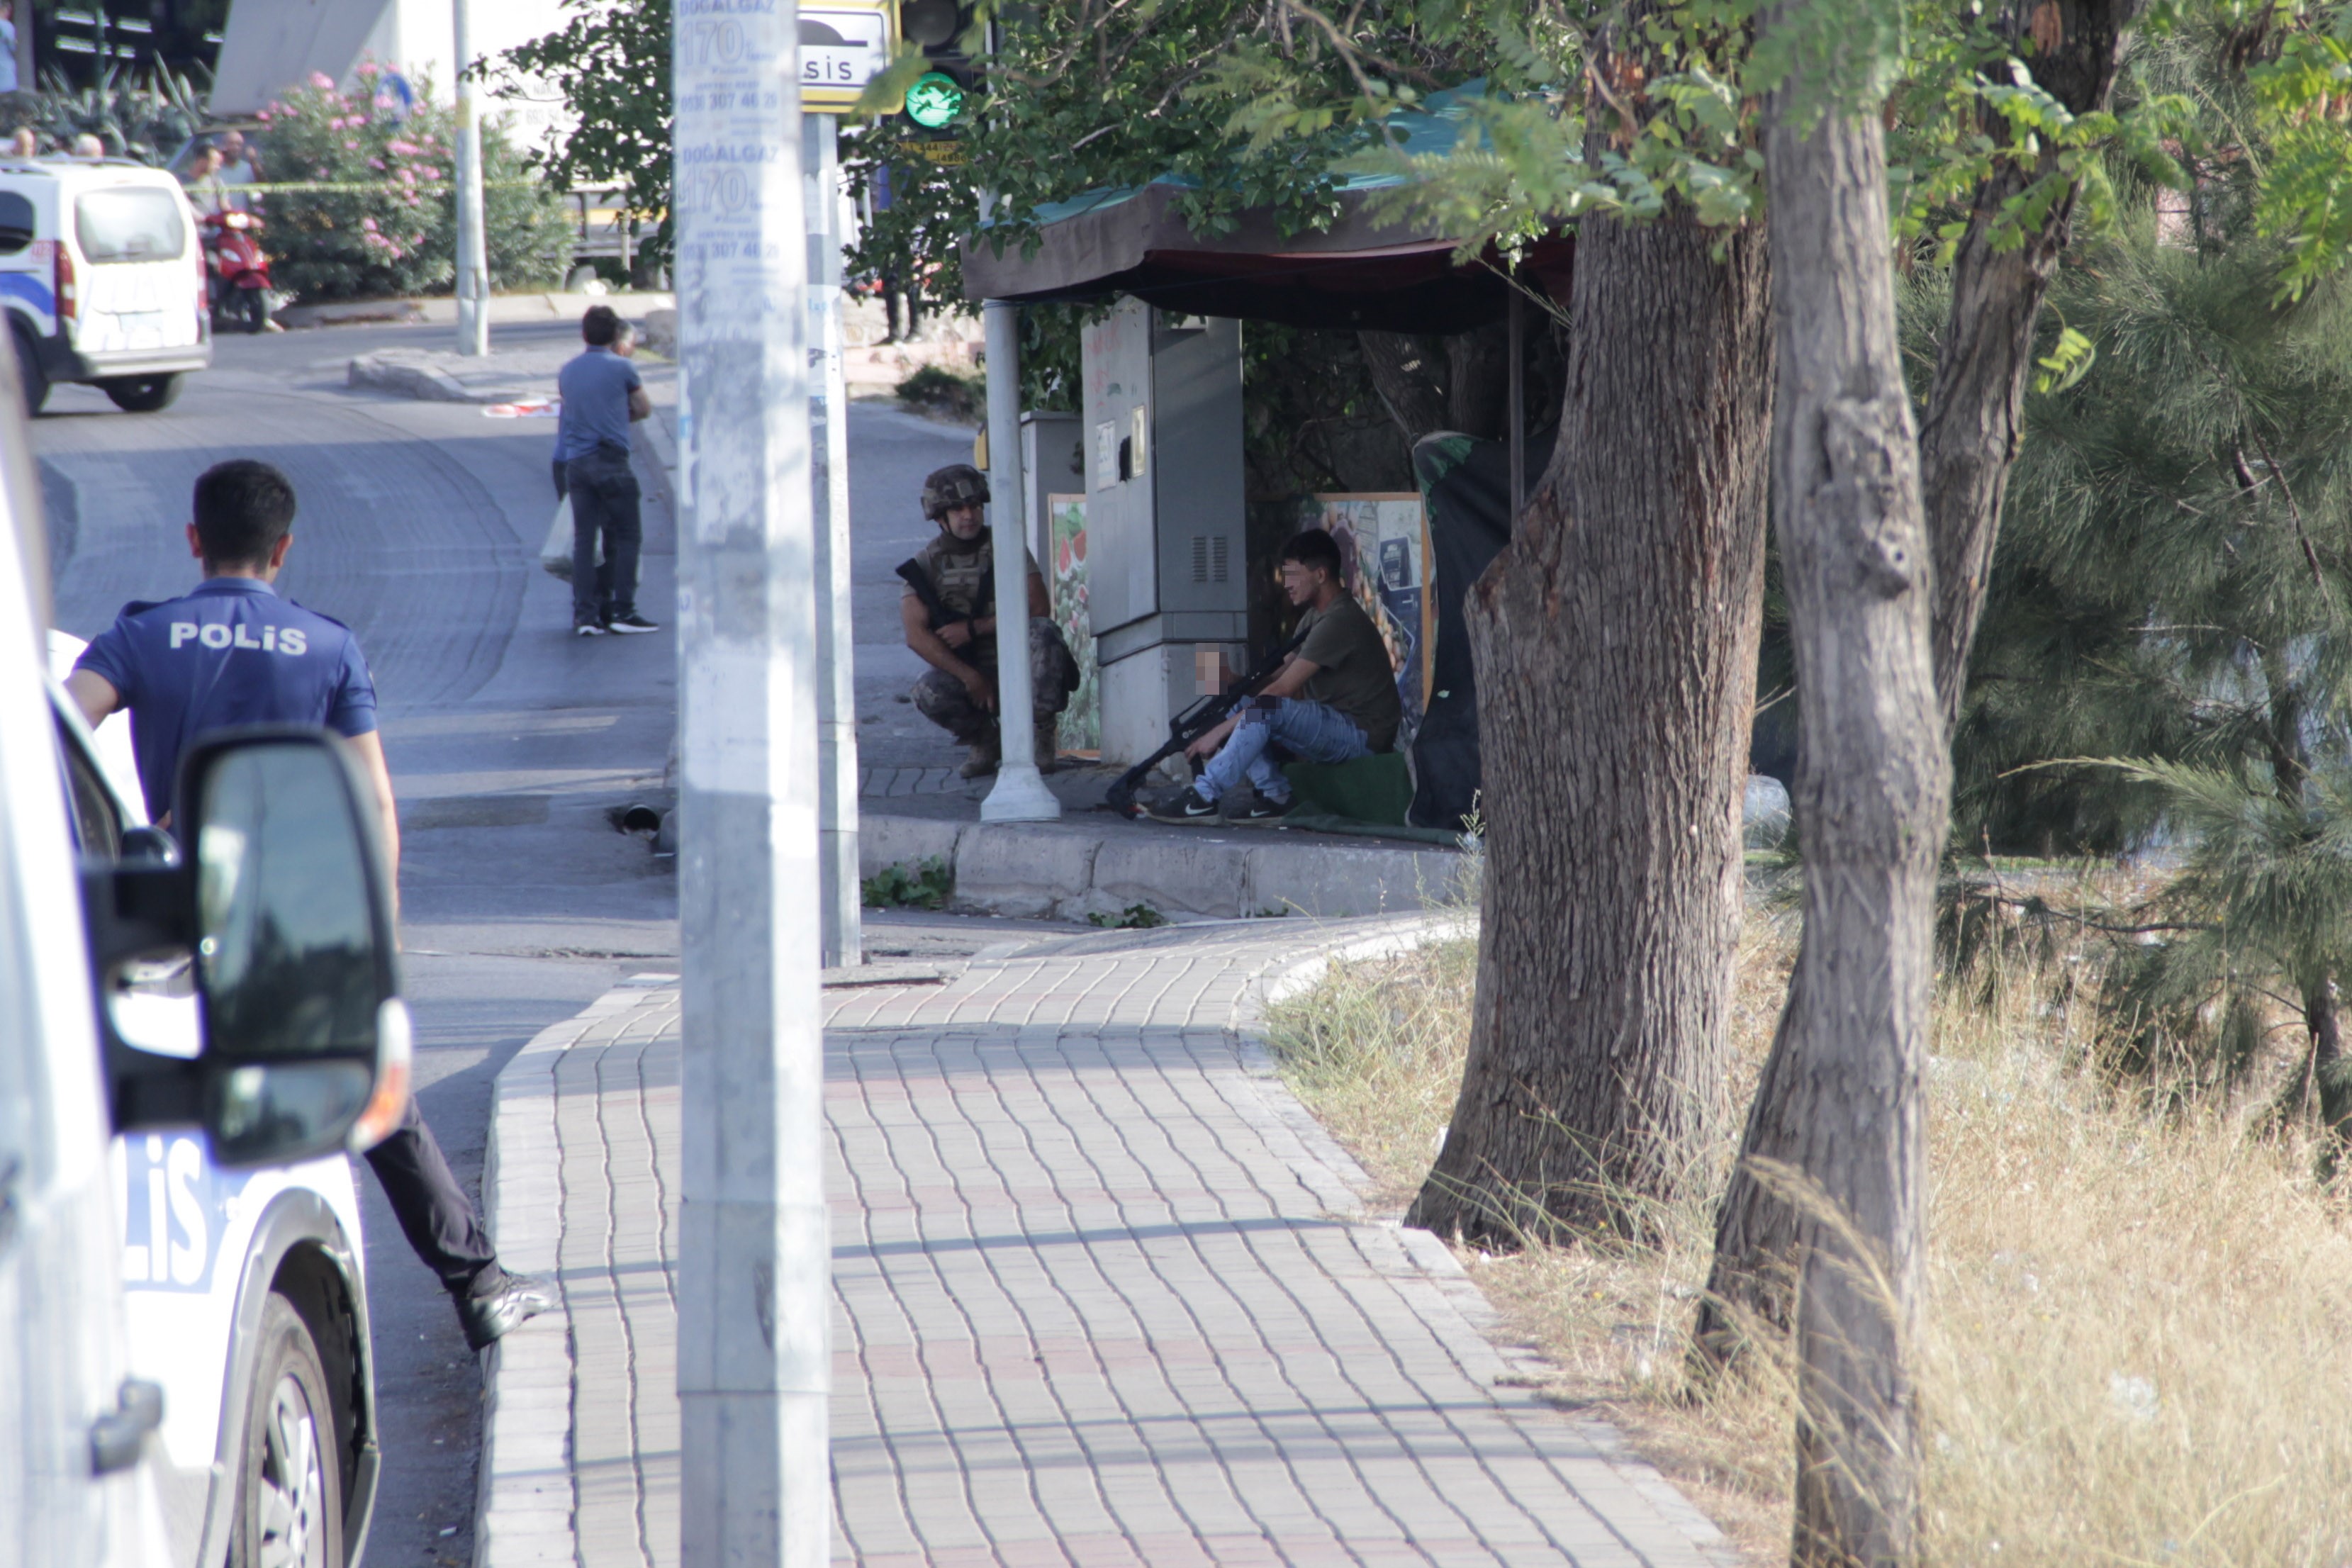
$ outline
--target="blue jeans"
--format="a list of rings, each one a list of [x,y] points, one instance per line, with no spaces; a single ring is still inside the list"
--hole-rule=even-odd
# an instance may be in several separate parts
[[[1365,732],[1336,710],[1315,700],[1276,698],[1271,713],[1254,702],[1242,712],[1240,721],[1192,785],[1205,800],[1215,801],[1246,776],[1261,797],[1278,803],[1290,799],[1290,786],[1267,752],[1270,743],[1279,743],[1299,758],[1315,763],[1338,763],[1366,756],[1371,753]]]

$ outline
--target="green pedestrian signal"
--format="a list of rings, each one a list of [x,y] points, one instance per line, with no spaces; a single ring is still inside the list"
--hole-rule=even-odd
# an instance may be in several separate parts
[[[917,125],[926,130],[938,130],[949,126],[961,115],[967,95],[964,89],[944,72],[929,71],[916,79],[906,91],[905,112]]]

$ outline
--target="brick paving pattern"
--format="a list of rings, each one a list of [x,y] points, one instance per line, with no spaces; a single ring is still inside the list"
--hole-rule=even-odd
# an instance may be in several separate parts
[[[1486,1336],[1485,1305],[1433,1239],[1364,1218],[1353,1194],[1363,1178],[1280,1086],[1244,1032],[1263,976],[1297,956],[1305,931],[1259,923],[1058,939],[1030,955],[977,961],[949,984],[827,991],[836,1304],[834,1419],[837,1560],[880,1568],[1127,1564],[1710,1564],[1727,1561],[1720,1535],[1606,1430],[1543,1406]],[[571,1334],[566,1369],[560,1320],[527,1325],[496,1352],[479,1536],[484,1563],[674,1564],[677,1560],[677,1419],[674,1367],[678,1108],[677,992],[651,979],[535,1041],[501,1076],[494,1196],[503,1248],[522,1263],[559,1264]],[[551,1402],[569,1411],[568,1452],[542,1430]]]

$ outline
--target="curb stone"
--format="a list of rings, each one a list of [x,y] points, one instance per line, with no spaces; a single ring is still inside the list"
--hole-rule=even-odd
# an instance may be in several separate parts
[[[1458,851],[1263,841],[1262,830],[1240,830],[1262,841],[1242,842],[1191,837],[1197,829],[1171,828],[1164,834],[1076,819],[1053,825],[982,823],[864,813],[859,832],[860,875],[871,878],[887,867],[942,859],[955,870],[955,908],[978,912],[1080,921],[1144,903],[1169,916],[1198,920],[1298,914],[1327,918],[1408,913],[1454,897],[1468,862]]]
[[[530,1218],[559,1210],[562,1201],[553,1079],[555,1063],[593,1026],[642,1005],[650,992],[675,983],[675,974],[633,976],[575,1016],[542,1030],[502,1068],[493,1084],[493,1109],[485,1148],[482,1186],[488,1220],[503,1262],[553,1285],[559,1304],[511,1331],[483,1352],[483,1420],[474,1533],[476,1568],[524,1568],[536,1564],[576,1564],[576,1494],[569,1434],[575,1373],[569,1305],[558,1271],[557,1235]]]
[[[347,385],[389,393],[422,401],[471,404],[503,401],[505,393],[479,393],[470,390],[446,371],[415,356],[415,351],[387,350],[354,356],[347,366]]]

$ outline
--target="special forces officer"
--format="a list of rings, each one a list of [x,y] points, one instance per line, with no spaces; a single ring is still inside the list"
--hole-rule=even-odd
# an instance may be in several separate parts
[[[272,586],[291,546],[296,494],[283,473],[258,460],[232,460],[209,468],[196,482],[188,540],[204,570],[204,581],[185,596],[156,604],[132,603],[85,651],[65,684],[92,728],[121,707],[130,709],[135,758],[149,815],[161,825],[169,821],[179,757],[189,744],[209,731],[250,723],[323,724],[348,739],[375,790],[387,859],[397,878],[398,842],[394,795],[376,725],[376,699],[369,670],[353,635],[341,623],[280,598]],[[458,1184],[412,1099],[401,1125],[366,1154],[413,1248],[449,1291],[469,1346],[478,1351],[552,1302],[544,1286],[501,1269],[478,1212]]]
[[[900,605],[907,646],[933,668],[918,679],[910,695],[916,708],[970,749],[961,774],[969,779],[994,773],[1002,758],[994,675],[998,660],[992,543],[981,508],[991,499],[985,478],[972,466],[957,464],[937,470],[925,480],[921,500],[924,512],[941,531],[919,554],[896,569],[908,585]],[[1037,763],[1049,770],[1056,755],[1058,717],[1079,683],[1076,661],[1054,622],[1043,577],[1024,547],[1030,663]]]

